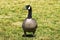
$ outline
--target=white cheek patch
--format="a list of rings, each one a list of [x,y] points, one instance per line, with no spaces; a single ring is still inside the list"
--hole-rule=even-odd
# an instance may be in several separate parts
[[[30,8],[31,7],[27,8],[30,9]]]

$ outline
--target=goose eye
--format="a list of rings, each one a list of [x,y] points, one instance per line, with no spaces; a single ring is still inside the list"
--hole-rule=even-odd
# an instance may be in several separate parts
[[[30,7],[27,8],[30,9]]]

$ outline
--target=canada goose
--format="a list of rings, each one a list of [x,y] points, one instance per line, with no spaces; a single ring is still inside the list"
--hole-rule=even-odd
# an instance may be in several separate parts
[[[30,5],[26,5],[25,7],[27,11],[28,9],[28,15],[26,19],[24,21],[22,25],[23,31],[24,31],[24,35],[26,35],[26,32],[33,32],[33,36],[35,32],[37,27],[37,23],[36,23],[35,19],[32,18],[32,7]]]

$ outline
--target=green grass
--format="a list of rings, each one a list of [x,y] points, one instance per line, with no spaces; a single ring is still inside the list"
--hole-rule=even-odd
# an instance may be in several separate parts
[[[27,0],[0,0],[0,40],[60,40],[60,0],[29,0],[31,1]],[[38,24],[38,27],[35,34],[36,34],[36,37],[28,38],[30,37],[22,37],[23,34],[22,25],[23,20],[27,17],[27,12],[28,11],[24,10],[23,9],[26,4],[30,4],[32,6],[33,10],[33,16],[32,14],[33,18],[35,18]]]

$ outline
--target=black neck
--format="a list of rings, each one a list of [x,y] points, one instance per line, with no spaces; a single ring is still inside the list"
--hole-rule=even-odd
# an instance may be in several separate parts
[[[28,18],[32,18],[32,9],[31,9],[29,10],[28,11]]]

